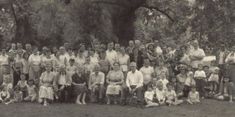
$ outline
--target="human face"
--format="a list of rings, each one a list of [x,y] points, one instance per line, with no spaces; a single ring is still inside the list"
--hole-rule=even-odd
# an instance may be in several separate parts
[[[125,54],[125,48],[123,47],[121,47],[120,52],[123,54]]]
[[[113,67],[114,71],[118,71],[119,69],[119,64],[117,63],[115,63]]]
[[[50,65],[46,65],[46,67],[45,67],[47,72],[50,72],[51,70],[51,66]]]
[[[118,51],[120,50],[120,44],[116,43],[118,44],[115,44],[115,50]]]
[[[113,49],[114,45],[113,43],[109,43],[108,45],[108,49],[111,50]]]
[[[134,73],[136,70],[136,66],[130,66],[131,71]]]
[[[25,81],[26,79],[25,75],[21,75],[20,77],[22,81]]]
[[[129,46],[132,47],[134,46],[134,42],[133,41],[129,41]]]
[[[150,65],[150,61],[147,59],[145,59],[144,62],[144,66],[147,67]]]

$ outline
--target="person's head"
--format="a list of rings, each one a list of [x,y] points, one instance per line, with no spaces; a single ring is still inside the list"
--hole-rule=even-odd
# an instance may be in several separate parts
[[[16,50],[16,44],[14,43],[11,44],[11,49],[14,50]]]
[[[82,52],[83,52],[87,49],[86,48],[85,44],[80,44],[80,46],[79,50]]]
[[[85,62],[87,63],[90,63],[91,59],[90,61],[90,57],[86,57],[85,61],[86,60]]]
[[[126,52],[125,47],[122,46],[120,49],[120,51],[123,55],[127,53]]]
[[[168,83],[167,85],[167,89],[170,91],[175,89],[174,88],[172,84],[170,83]]]
[[[55,45],[52,49],[52,51],[54,54],[58,52],[58,49]]]
[[[17,43],[17,49],[23,49],[23,47],[21,43]]]
[[[135,62],[131,62],[130,65],[130,69],[133,73],[137,70],[136,69],[137,66]]]
[[[134,47],[134,41],[130,40],[129,42],[129,46],[132,47]]]
[[[29,80],[28,81],[28,85],[30,86],[34,85],[34,81],[35,80],[31,79]]]
[[[150,66],[150,60],[146,58],[145,60],[144,58],[144,66],[146,67]]]
[[[19,57],[23,57],[23,52],[24,54],[23,50],[19,49],[18,51],[17,49],[17,55],[18,53]]]
[[[153,44],[149,44],[148,46],[148,50],[154,50],[154,45]]]
[[[32,47],[32,45],[28,43],[26,44],[25,45],[25,49],[29,51],[31,51]]]
[[[50,63],[46,63],[45,70],[46,68],[46,72],[51,72],[52,68],[52,64]]]
[[[65,47],[61,46],[59,49],[60,54],[65,54],[66,50]]]
[[[196,92],[196,86],[192,85],[194,86],[191,86],[191,90],[192,92]]]
[[[106,58],[106,52],[105,51],[101,51],[99,54],[100,59],[103,60]]]
[[[26,80],[26,78],[25,74],[21,74],[20,77],[21,80],[24,81]]]
[[[192,47],[193,45],[194,49],[198,49],[199,48],[199,44],[197,40],[194,40],[192,43]]]
[[[193,78],[194,76],[193,72],[191,70],[189,73],[188,71],[188,76],[189,78]]]
[[[11,77],[11,75],[9,74],[4,74],[3,78],[3,82],[7,84],[12,82]]]
[[[153,89],[151,85],[148,85],[147,88],[148,91],[152,91]]]
[[[119,43],[115,43],[115,51],[120,51],[120,44]]]
[[[219,68],[215,68],[214,70],[214,74],[219,74],[219,70],[220,72]]]
[[[120,64],[118,62],[114,62],[113,65],[113,70],[116,71],[120,70]]]
[[[231,50],[231,51],[235,52],[235,46],[233,46]]]
[[[89,56],[93,56],[95,54],[95,50],[91,48],[89,51]]]
[[[47,53],[48,49],[45,45],[43,48],[42,46],[42,54],[46,55],[45,54]]]
[[[134,42],[136,47],[140,47],[141,43],[141,41],[139,40],[135,40]]]
[[[75,60],[73,59],[69,59],[69,62],[72,67],[75,63]]]
[[[95,73],[98,74],[100,70],[100,66],[99,65],[95,65],[94,70]]]
[[[187,66],[185,65],[179,65],[178,67],[181,74],[186,74],[187,70]]]
[[[108,44],[108,50],[111,50],[109,51],[113,50],[114,46],[114,44],[115,43],[111,42],[109,43]]]
[[[209,65],[208,67],[207,65],[203,67],[203,69],[205,72],[209,72]]]
[[[38,47],[34,47],[33,52],[34,55],[38,54]]]
[[[198,64],[198,70],[203,70],[203,65],[202,64]]]
[[[181,46],[180,49],[182,52],[182,53],[186,53],[187,51],[187,46]]]

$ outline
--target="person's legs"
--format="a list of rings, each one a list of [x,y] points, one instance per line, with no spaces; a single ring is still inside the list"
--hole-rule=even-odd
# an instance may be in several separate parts
[[[86,104],[86,100],[85,102],[86,98],[86,93],[83,93],[82,100],[82,104]]]
[[[102,85],[100,85],[98,90],[99,92],[98,91],[99,95],[99,98],[98,96],[100,102],[103,98],[104,92],[104,86]]]
[[[137,97],[139,102],[140,101],[142,104],[143,100],[143,96],[144,98],[143,94],[143,90],[142,87],[140,87],[136,89]]]

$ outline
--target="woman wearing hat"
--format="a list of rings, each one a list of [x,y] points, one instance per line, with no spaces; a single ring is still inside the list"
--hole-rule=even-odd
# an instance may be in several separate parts
[[[54,99],[54,88],[57,88],[55,87],[56,85],[55,74],[51,71],[52,69],[52,65],[48,63],[45,67],[46,71],[41,74],[40,81],[39,96],[39,102],[43,104],[45,106],[47,106],[49,101],[53,101]]]
[[[228,74],[227,75],[229,79],[230,84],[230,88],[229,92],[230,94],[230,102],[233,102],[234,89],[235,79],[235,46],[233,46],[231,51],[228,55],[225,61],[228,65],[228,69],[226,70],[228,70]]]

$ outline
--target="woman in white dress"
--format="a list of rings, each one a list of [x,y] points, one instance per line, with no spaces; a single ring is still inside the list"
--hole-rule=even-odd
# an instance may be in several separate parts
[[[47,63],[45,67],[46,69],[46,71],[41,74],[40,81],[39,96],[39,102],[43,104],[45,106],[47,106],[49,101],[53,101],[54,97],[54,90],[56,87],[56,81],[55,77],[56,78],[54,73],[51,71],[52,67],[52,64],[48,63]]]
[[[6,50],[4,49],[2,49],[2,52],[0,56],[0,84],[2,84],[3,80],[3,76],[7,70],[8,69],[9,69],[8,55],[6,54]]]

